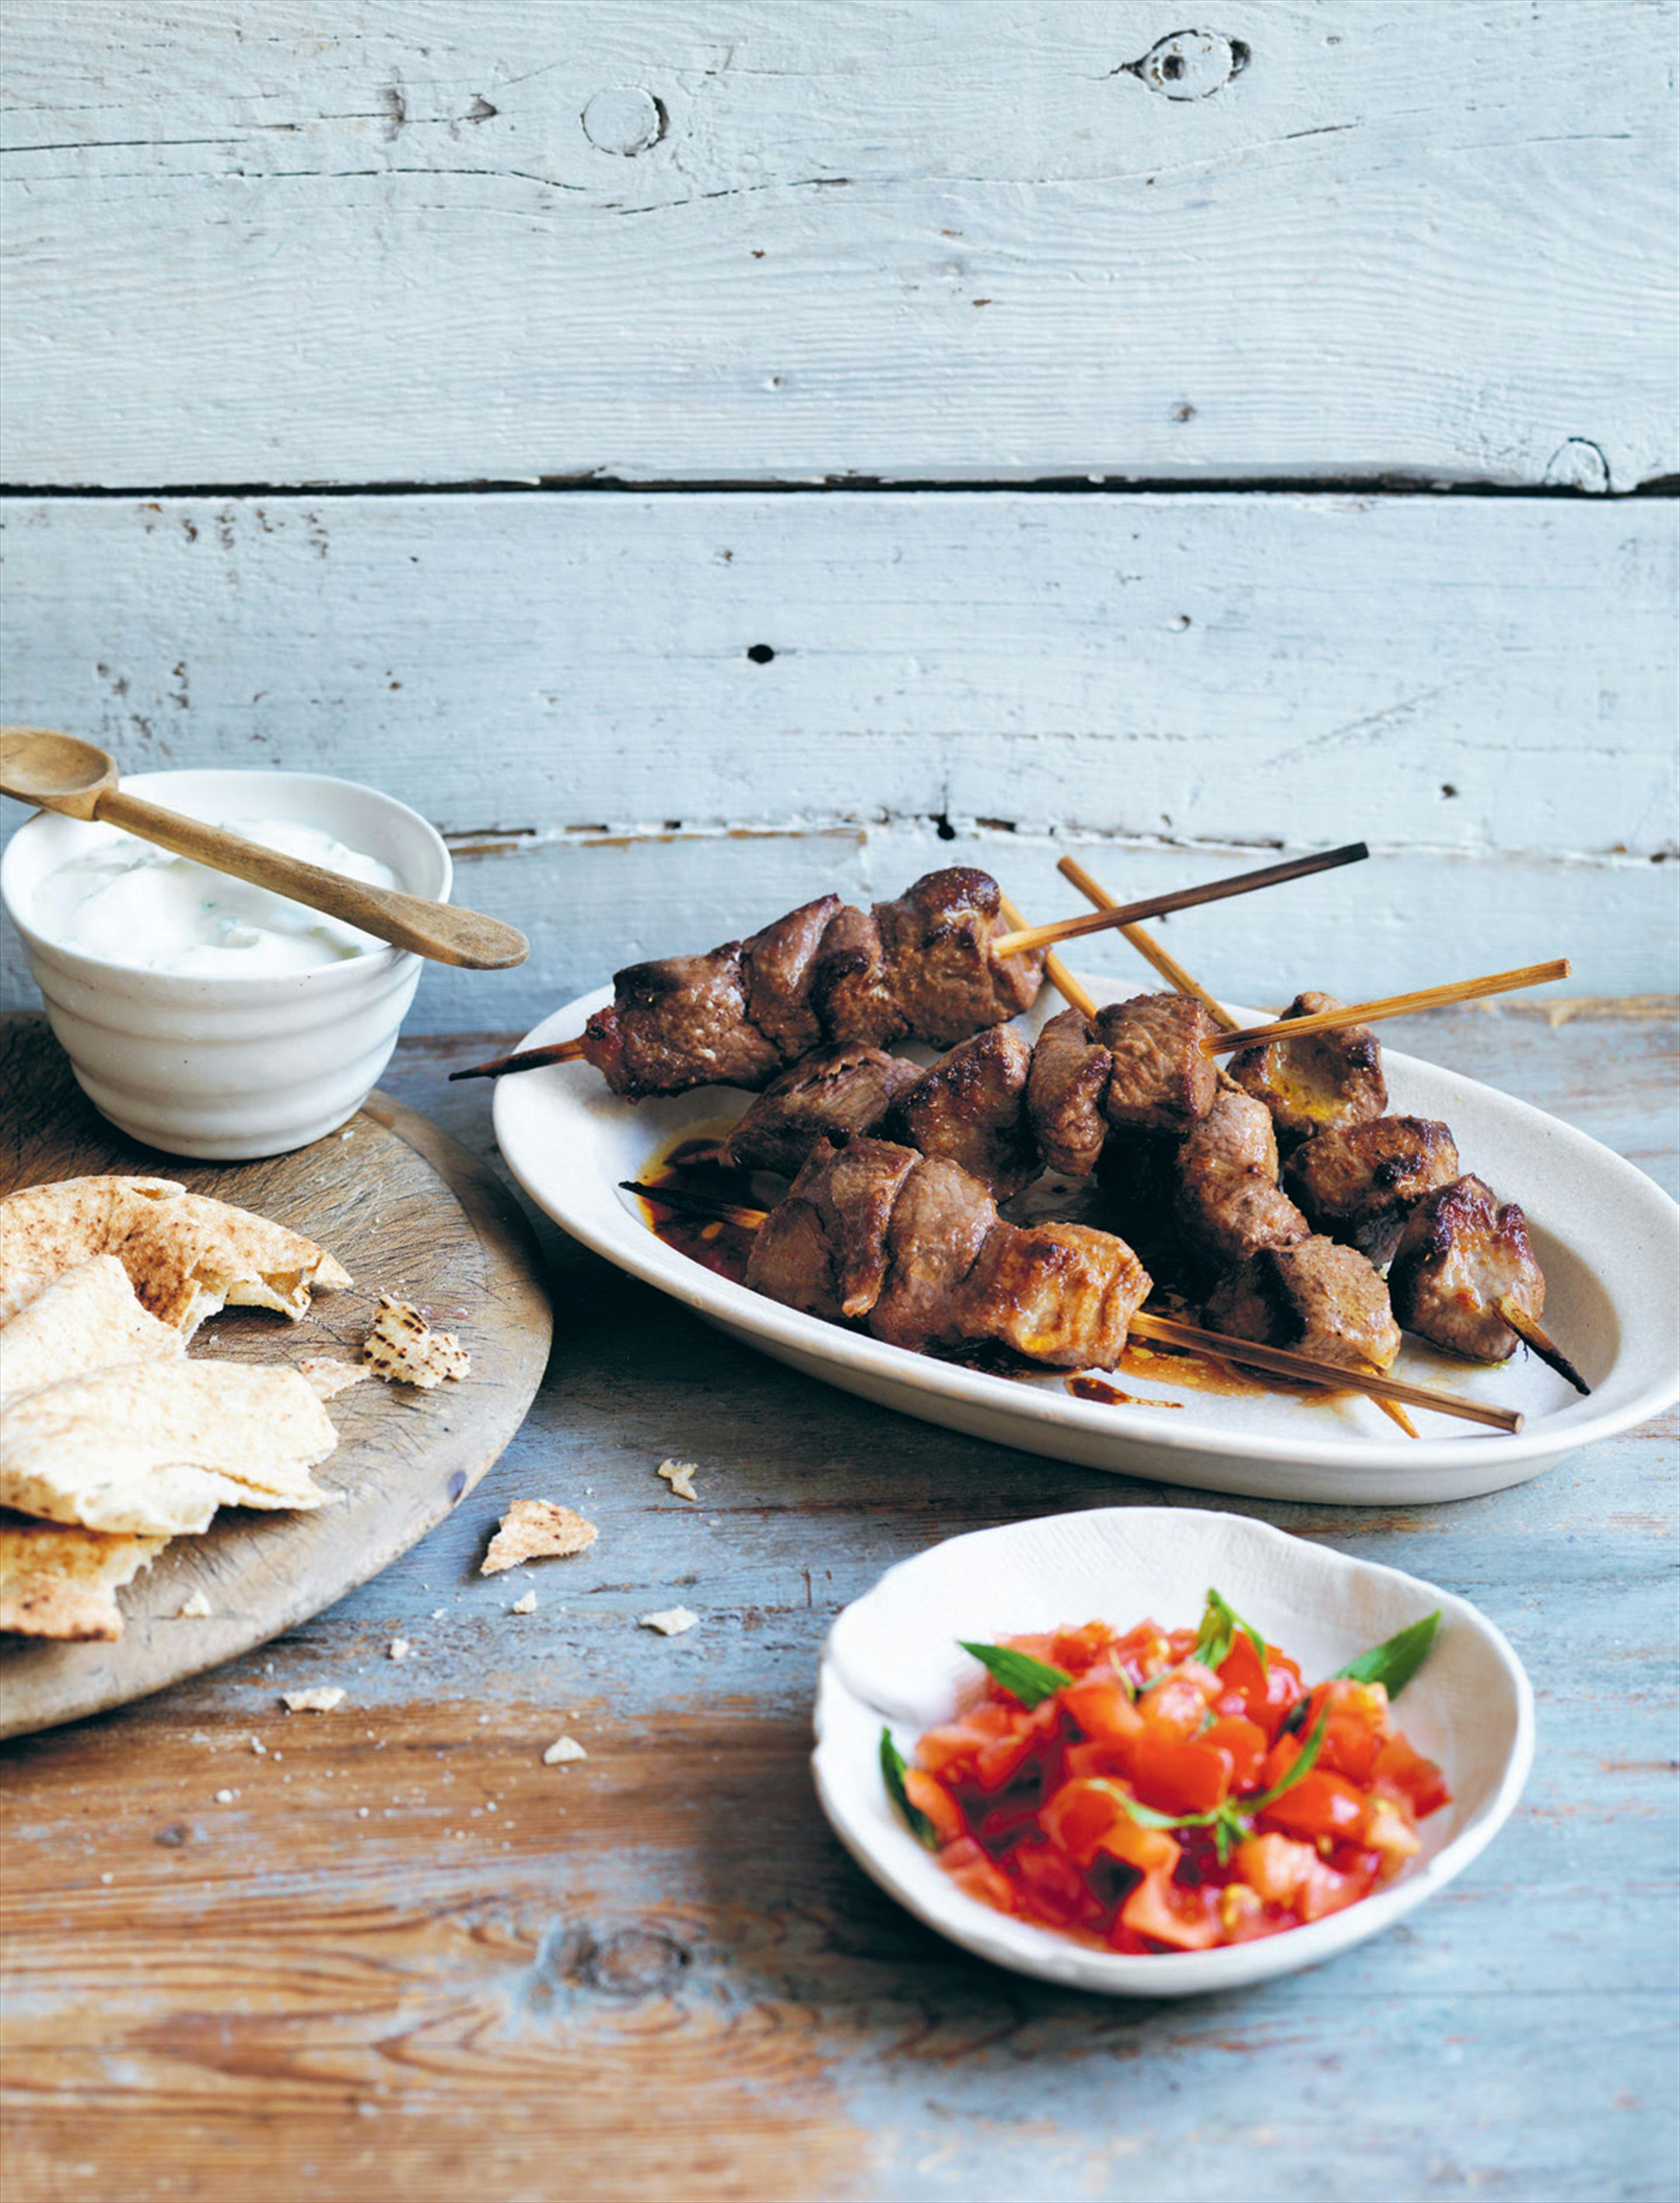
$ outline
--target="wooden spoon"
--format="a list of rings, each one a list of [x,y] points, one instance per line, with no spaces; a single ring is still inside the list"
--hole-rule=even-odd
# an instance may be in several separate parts
[[[407,951],[444,963],[475,969],[502,969],[522,964],[528,954],[528,942],[518,930],[480,913],[366,883],[296,859],[123,792],[114,758],[92,743],[57,732],[17,726],[0,727],[0,793],[71,818],[109,824],[178,854],[333,916]]]

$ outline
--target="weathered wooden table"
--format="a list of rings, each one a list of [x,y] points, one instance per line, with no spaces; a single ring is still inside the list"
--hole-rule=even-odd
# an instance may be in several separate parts
[[[374,1583],[304,1628],[215,1675],[4,1754],[8,2203],[85,2196],[442,2198],[960,2198],[1406,2199],[1481,2187],[1531,2203],[1666,2197],[1676,2176],[1673,1639],[1674,1431],[1652,1426],[1487,1501],[1386,1513],[1255,1507],[1294,1532],[1406,1567],[1474,1598],[1512,1638],[1536,1682],[1541,1741],[1528,1796],[1498,1843],[1436,1905],[1333,1965],[1251,1993],[1162,2006],[1108,2002],[998,1974],[925,1933],[861,1876],[819,1817],[805,1763],[814,1656],[831,1615],[893,1561],[953,1533],[1034,1512],[1197,1496],[1102,1478],[892,1418],[728,1343],[545,1229],[558,1317],[554,1367],[526,1429],[460,1513]],[[1407,1043],[1555,1109],[1675,1185],[1671,1026],[1624,1004],[1614,1016],[1463,1012],[1419,1021]],[[475,1572],[492,1521],[519,1495],[563,1499],[601,1527],[581,1557],[486,1581]],[[405,1043],[386,1085],[488,1153],[487,1095],[442,1073],[489,1050],[483,1037]],[[286,1716],[280,1691],[333,1681],[349,1694],[332,1716]],[[640,1613],[681,1601],[704,1618],[669,1642],[635,1626]],[[675,1497],[654,1471],[671,1454],[699,1462],[699,1505]],[[546,1768],[541,1750],[564,1729],[587,1745],[587,1763]],[[538,1610],[509,1611],[530,1580]]]

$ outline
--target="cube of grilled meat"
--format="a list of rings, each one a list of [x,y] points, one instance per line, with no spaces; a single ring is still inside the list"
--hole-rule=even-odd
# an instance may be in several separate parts
[[[842,904],[831,922],[812,967],[809,997],[811,1007],[827,1036],[836,1043],[884,1047],[911,1030],[894,994],[892,971],[875,913]]]
[[[1272,1119],[1264,1105],[1246,1094],[1226,1086],[1219,1090],[1206,1117],[1188,1134],[1178,1149],[1175,1217],[1189,1250],[1207,1266],[1222,1272],[1235,1267],[1260,1248],[1293,1243],[1310,1236],[1306,1220],[1278,1186],[1277,1149]]]
[[[1207,1326],[1235,1338],[1283,1348],[1352,1368],[1387,1370],[1402,1343],[1386,1285],[1367,1260],[1355,1250],[1317,1234],[1290,1244],[1260,1248],[1221,1281],[1204,1308]]]
[[[1042,1028],[1034,1049],[1027,1092],[1028,1118],[1046,1167],[1076,1178],[1095,1172],[1110,1130],[1103,1109],[1114,1061],[1109,1049],[1096,1039],[1090,1022],[1080,1010],[1071,1007],[1050,1019]]]
[[[979,1030],[1006,1022],[1032,1005],[1041,981],[1044,952],[999,960],[993,957],[991,942],[1000,924],[1000,891],[992,877],[973,867],[952,866],[921,877],[897,900],[875,904],[873,912],[892,976],[892,990],[908,1031],[932,1045],[947,1048]]]
[[[910,1149],[865,1136],[837,1149],[825,1140],[814,1149],[784,1201],[771,1210],[756,1236],[745,1279],[749,1287],[783,1303],[832,1319],[865,1316],[875,1306],[889,1270],[888,1228],[901,1191],[921,1157]]]
[[[1294,1150],[1283,1166],[1282,1183],[1317,1231],[1357,1248],[1380,1268],[1390,1260],[1410,1210],[1423,1196],[1459,1176],[1459,1155],[1446,1124],[1412,1117],[1384,1116],[1319,1132]]]
[[[1239,1085],[1264,1102],[1271,1112],[1279,1134],[1290,1144],[1326,1129],[1345,1126],[1381,1116],[1388,1107],[1380,1043],[1371,1027],[1352,1025],[1265,1044],[1238,1052],[1229,1059],[1229,1072]],[[1344,1007],[1336,997],[1316,990],[1300,993],[1283,1014],[1289,1018],[1315,1014]]]
[[[838,896],[829,893],[793,910],[762,929],[746,943],[743,958],[746,983],[746,1013],[752,1024],[778,1048],[786,1063],[817,1047],[824,1037],[824,1029],[809,999],[814,967],[831,925],[843,907]]]
[[[964,1340],[996,1339],[1035,1361],[1055,1367],[1114,1368],[1120,1361],[1133,1316],[1152,1288],[1150,1276],[1127,1243],[1112,1234],[1072,1224],[1050,1224],[1023,1229],[1000,1221],[987,1236],[958,1295],[958,1331]]]
[[[1217,1067],[1203,1046],[1218,1030],[1202,1007],[1193,999],[1173,992],[1136,997],[1100,1010],[1094,1022],[1095,1037],[1111,1054],[1112,1066],[1104,1106],[1110,1124],[1127,1129],[1183,1132],[1206,1117],[1218,1087]]]
[[[920,1076],[917,1065],[871,1047],[847,1046],[818,1050],[799,1060],[775,1079],[740,1119],[710,1159],[725,1166],[770,1171],[792,1178],[800,1170],[818,1142],[826,1138],[837,1143],[881,1129],[893,1103]]]
[[[950,1161],[916,1156],[894,1207],[887,1233],[887,1273],[885,1285],[868,1315],[869,1328],[876,1338],[916,1350],[963,1340],[958,1294],[999,1219],[995,1205],[984,1186]]]
[[[1415,1207],[1403,1230],[1388,1277],[1394,1308],[1401,1325],[1437,1346],[1473,1360],[1495,1362],[1509,1358],[1518,1341],[1500,1314],[1497,1302],[1507,1295],[1523,1312],[1538,1321],[1544,1308],[1546,1283],[1530,1245],[1524,1212],[1515,1204],[1500,1205],[1483,1181],[1468,1174],[1427,1195]]]
[[[988,1027],[952,1049],[898,1096],[887,1126],[888,1134],[929,1156],[952,1161],[985,1184],[996,1199],[1005,1199],[1040,1176],[1040,1165],[1026,1116],[1025,1100],[1034,1051],[1013,1027]]]
[[[616,1092],[634,1098],[682,1091],[714,1082],[754,1089],[765,1085],[781,1066],[781,1051],[748,1019],[741,942],[732,941],[704,954],[666,958],[626,968],[615,975],[616,1002],[590,1018],[586,1026],[586,1054]]]

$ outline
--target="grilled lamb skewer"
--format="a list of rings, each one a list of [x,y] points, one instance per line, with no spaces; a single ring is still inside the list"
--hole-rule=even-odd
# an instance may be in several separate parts
[[[895,1101],[923,1076],[916,1064],[870,1045],[849,1045],[816,1050],[791,1066],[757,1097],[707,1160],[728,1167],[769,1171],[790,1178],[796,1175],[816,1145],[825,1137],[837,1142],[881,1130]]]
[[[1530,1243],[1524,1211],[1515,1204],[1500,1204],[1481,1179],[1466,1174],[1425,1196],[1413,1209],[1403,1230],[1389,1275],[1396,1308],[1406,1327],[1448,1351],[1477,1361],[1503,1361],[1515,1351],[1518,1335],[1500,1308],[1506,1301],[1536,1324],[1544,1311],[1545,1282]]]
[[[1355,1247],[1380,1268],[1389,1262],[1412,1208],[1427,1194],[1458,1178],[1460,1165],[1453,1137],[1445,1123],[1412,1117],[1383,1116],[1321,1131],[1295,1149],[1283,1167],[1283,1184],[1317,1231]]]
[[[1388,1106],[1380,1042],[1369,1026],[1356,1025],[1270,1042],[1235,1054],[1227,1067],[1236,1084],[1265,1104],[1285,1144],[1296,1144],[1328,1127],[1342,1128],[1380,1117]],[[1287,1018],[1303,1017],[1343,1007],[1338,998],[1315,989],[1300,992],[1283,1015]]]
[[[1066,1368],[1114,1367],[1151,1281],[1132,1250],[1117,1237],[1071,1224],[1020,1228],[1002,1221],[986,1188],[952,1162],[865,1136],[840,1149],[822,1143],[757,1233],[746,1273],[746,1285],[787,1305],[833,1319],[861,1319],[876,1338],[917,1350],[997,1340],[1035,1361]]]

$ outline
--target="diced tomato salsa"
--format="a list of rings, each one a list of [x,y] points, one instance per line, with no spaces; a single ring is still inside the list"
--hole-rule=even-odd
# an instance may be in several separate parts
[[[1418,1822],[1449,1802],[1442,1773],[1392,1727],[1384,1684],[1339,1679],[1306,1687],[1296,1664],[1270,1644],[1262,1655],[1244,1625],[1224,1632],[1163,1629],[1147,1620],[1123,1634],[1103,1623],[1005,1640],[1004,1649],[1071,1677],[1030,1705],[993,1676],[967,1712],[923,1735],[901,1785],[923,1838],[960,1887],[999,1910],[1127,1954],[1169,1953],[1241,1942],[1304,1925],[1356,1902],[1398,1874],[1419,1848]]]

